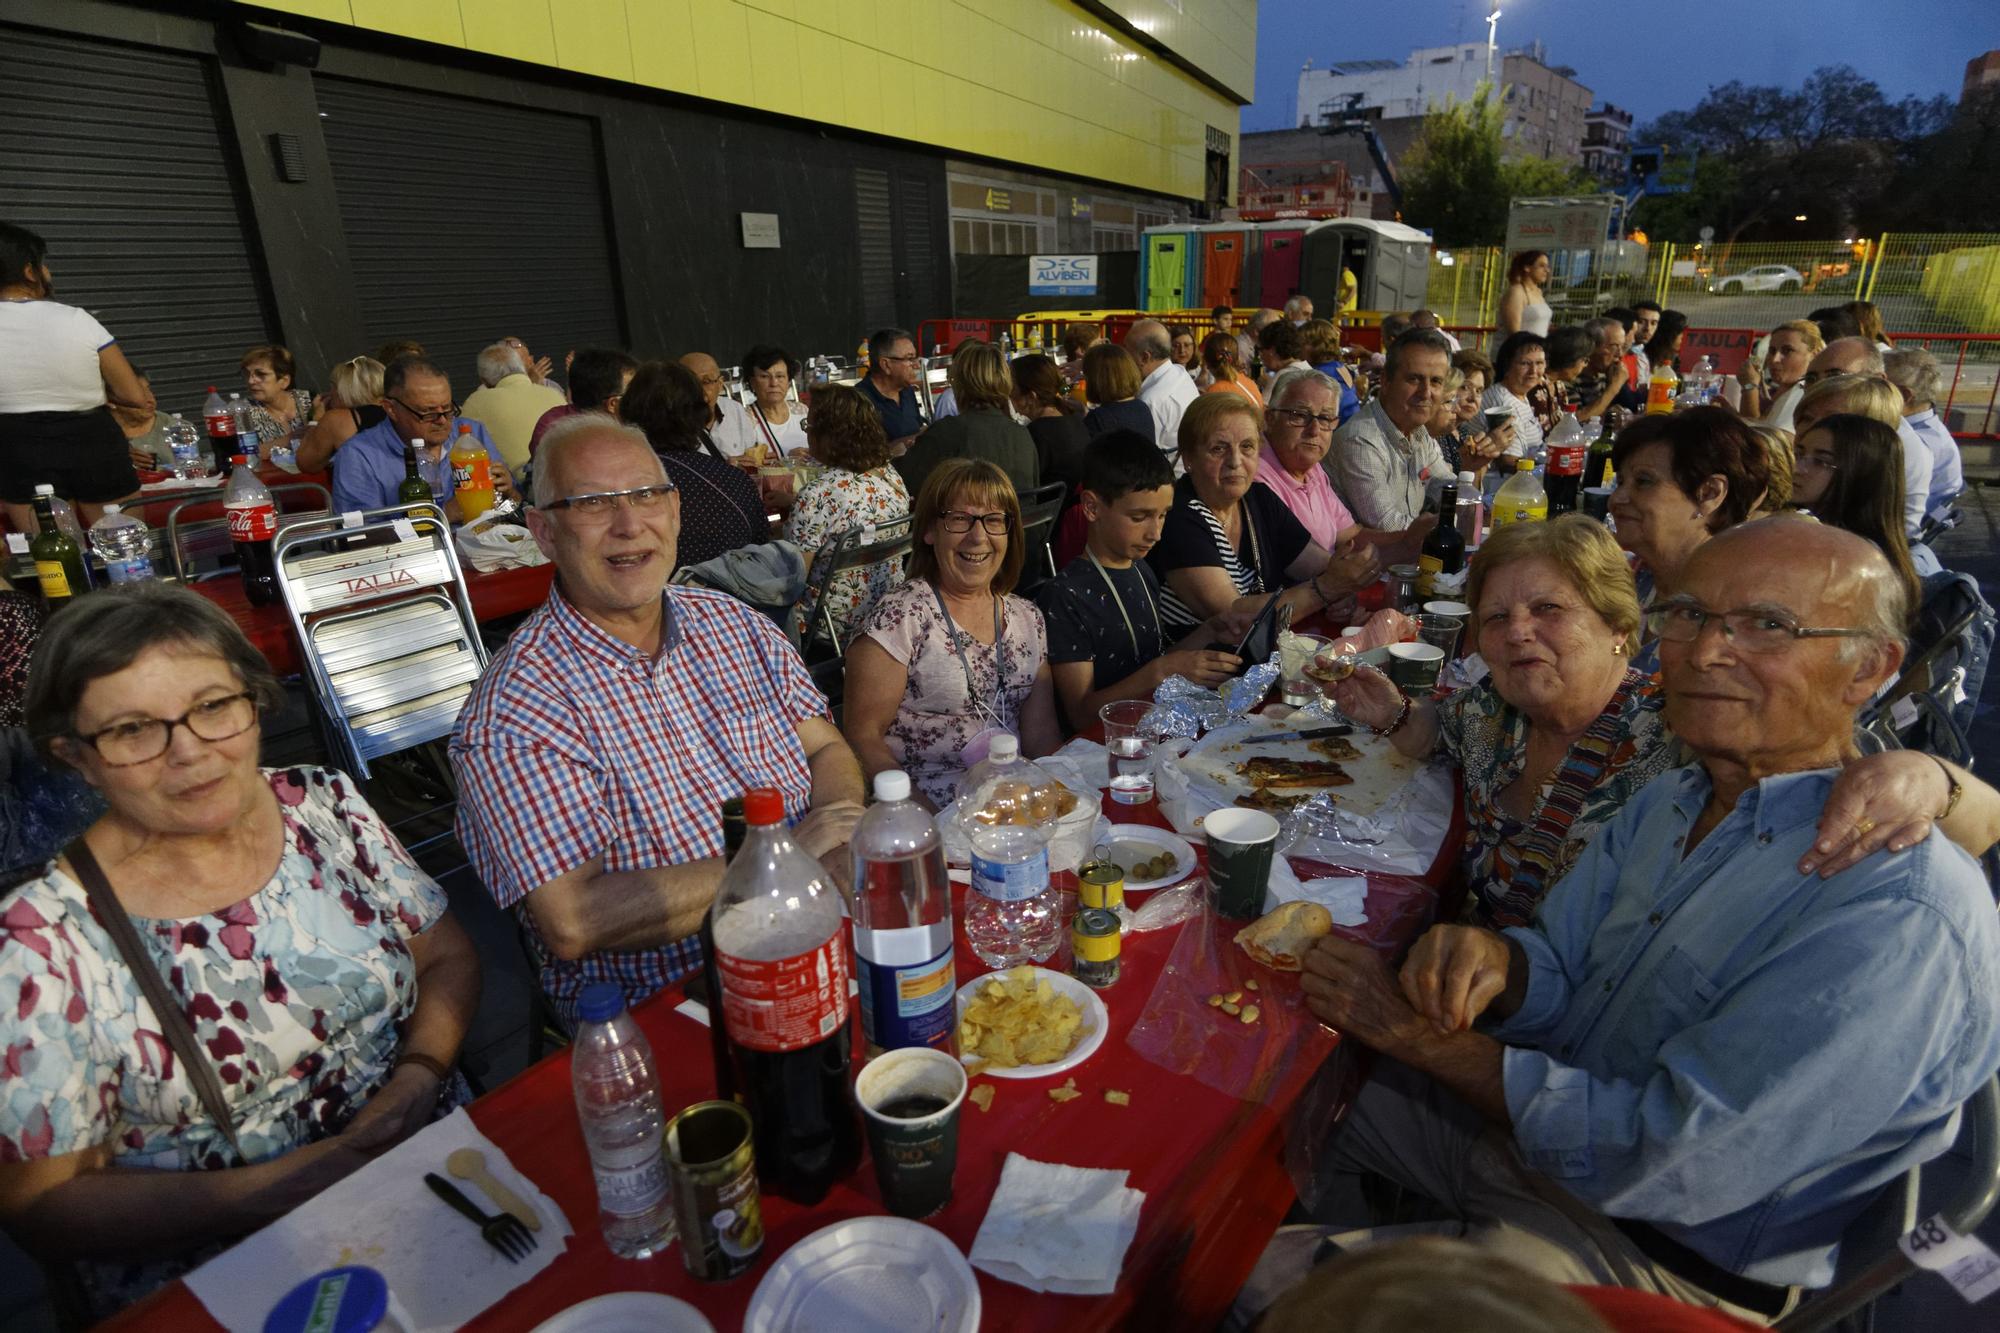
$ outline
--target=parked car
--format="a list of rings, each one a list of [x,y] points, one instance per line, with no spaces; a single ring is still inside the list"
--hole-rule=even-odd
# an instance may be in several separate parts
[[[1709,290],[1716,294],[1739,294],[1751,292],[1795,292],[1803,287],[1803,276],[1797,269],[1781,264],[1758,266],[1742,272],[1709,280]]]

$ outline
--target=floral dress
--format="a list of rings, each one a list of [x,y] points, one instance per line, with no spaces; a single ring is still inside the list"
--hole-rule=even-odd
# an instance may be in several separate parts
[[[337,1133],[389,1076],[417,999],[416,971],[408,942],[443,916],[446,895],[410,857],[343,773],[310,768],[264,771],[280,805],[286,841],[272,880],[248,898],[198,919],[133,919],[142,942],[182,1004],[196,1038],[210,1055],[231,1107],[244,1157],[238,1160],[177,1064],[134,977],[89,908],[84,888],[56,866],[0,901],[0,1163],[57,1157],[109,1142],[118,1166],[180,1171],[216,1169],[267,1160]],[[177,1259],[86,1266],[94,1301],[111,1310],[177,1275],[224,1246],[219,1242]]]
[[[1018,736],[1021,709],[1046,658],[1047,628],[1036,605],[1012,594],[1003,598],[1004,681],[994,646],[980,643],[962,628],[948,627],[932,583],[909,581],[882,597],[869,613],[863,631],[907,669],[906,691],[886,736],[888,747],[919,790],[940,810],[957,796],[957,783],[967,766],[966,745],[995,726]],[[964,665],[953,645],[954,635],[965,654]],[[974,691],[968,692],[966,674],[968,664]]]
[[[257,431],[261,448],[266,449],[296,433],[302,433],[311,422],[313,402],[312,395],[303,389],[294,388],[288,391],[293,401],[295,416],[289,425],[282,423],[265,405],[252,401],[249,414],[252,427]]]
[[[889,465],[861,473],[833,467],[809,484],[799,497],[785,523],[784,536],[810,557],[816,555],[828,539],[861,524],[883,524],[909,517],[911,498],[901,474]],[[858,628],[878,599],[904,581],[903,560],[895,557],[838,573],[822,594],[843,646]]]
[[[1574,863],[1595,832],[1655,776],[1684,761],[1679,744],[1663,724],[1661,689],[1652,677],[1630,669],[1591,733],[1577,743],[1537,798],[1535,812],[1527,821],[1515,819],[1501,807],[1498,794],[1522,776],[1530,725],[1525,715],[1504,701],[1489,682],[1453,693],[1439,707],[1441,746],[1461,771],[1468,826],[1462,862],[1470,887],[1465,908],[1469,920],[1494,928],[1527,924],[1546,893]],[[1544,863],[1527,850],[1537,831],[1559,835]],[[1577,800],[1563,778],[1581,771],[1595,777]]]

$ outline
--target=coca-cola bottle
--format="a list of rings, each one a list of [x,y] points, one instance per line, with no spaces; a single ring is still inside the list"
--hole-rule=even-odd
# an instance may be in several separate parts
[[[233,447],[236,431],[235,420],[230,408],[214,386],[209,386],[203,409],[204,426],[210,441],[210,453],[218,459],[227,459],[238,451]]]
[[[849,1091],[851,1054],[848,945],[841,896],[821,865],[793,841],[785,825],[782,796],[775,788],[754,788],[744,795],[745,843],[725,873],[714,902],[712,931],[735,1093],[752,1115],[757,1175],[764,1188],[807,1205],[819,1200],[858,1163],[862,1137]]]
[[[1573,415],[1565,413],[1546,441],[1546,485],[1549,517],[1576,510],[1588,447],[1588,436]]]
[[[272,543],[277,527],[275,506],[270,492],[248,464],[248,460],[240,452],[232,458],[233,468],[223,497],[229,530],[238,559],[248,600],[255,606],[266,606],[278,598]]]

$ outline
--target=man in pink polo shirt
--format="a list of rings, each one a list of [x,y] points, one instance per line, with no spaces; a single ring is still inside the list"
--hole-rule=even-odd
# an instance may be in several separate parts
[[[1266,413],[1266,440],[1260,455],[1257,483],[1271,488],[1322,547],[1332,551],[1343,538],[1353,537],[1377,544],[1383,561],[1414,559],[1425,535],[1436,521],[1434,515],[1422,515],[1407,530],[1383,531],[1363,527],[1339,498],[1322,463],[1338,426],[1339,385],[1327,375],[1311,369],[1288,370],[1274,383],[1271,404]]]

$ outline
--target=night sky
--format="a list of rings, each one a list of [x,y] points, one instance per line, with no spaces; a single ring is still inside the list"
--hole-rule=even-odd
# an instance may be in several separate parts
[[[1695,105],[1708,86],[1732,80],[1795,87],[1817,66],[1846,63],[1878,82],[1891,98],[1908,94],[1957,98],[1967,60],[2000,45],[2000,0],[1821,0],[1811,5],[1760,0],[1693,0],[1640,4],[1625,0],[1499,0],[1498,43],[1502,50],[1542,40],[1551,64],[1573,66],[1596,98],[1633,110],[1639,123],[1666,111]],[[1297,74],[1308,56],[1316,67],[1354,59],[1403,59],[1411,49],[1485,39],[1488,6],[1475,0],[1423,0],[1397,5],[1364,0],[1260,0],[1256,103],[1243,111],[1243,130],[1290,128],[1293,121]]]

